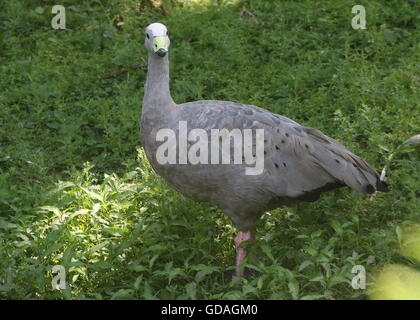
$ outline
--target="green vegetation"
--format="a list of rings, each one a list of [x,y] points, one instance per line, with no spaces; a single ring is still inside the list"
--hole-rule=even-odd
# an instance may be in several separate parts
[[[51,25],[53,0],[2,0],[0,4],[0,298],[7,299],[196,299],[366,299],[366,291],[353,289],[350,285],[354,264],[366,267],[369,284],[376,269],[384,264],[396,262],[415,267],[414,261],[399,254],[398,231],[401,224],[419,222],[419,149],[404,146],[394,157],[387,174],[391,192],[367,197],[345,188],[326,194],[317,202],[273,211],[264,215],[258,226],[257,243],[251,244],[248,264],[251,274],[237,283],[230,282],[234,266],[233,236],[235,231],[228,220],[217,208],[190,200],[171,190],[151,169],[139,145],[138,123],[147,68],[143,29],[151,22],[160,21],[169,27],[172,44],[170,49],[172,94],[176,102],[210,99],[230,100],[257,105],[321,130],[340,141],[379,170],[386,164],[386,159],[403,141],[419,132],[419,33],[415,28],[420,10],[418,1],[357,1],[367,8],[367,30],[353,30],[351,25],[353,1],[261,1],[172,1],[156,8],[148,0],[60,1],[67,9],[67,30],[52,30]],[[59,264],[67,269],[67,290],[52,290],[52,267]],[[239,14],[245,6],[254,16]]]

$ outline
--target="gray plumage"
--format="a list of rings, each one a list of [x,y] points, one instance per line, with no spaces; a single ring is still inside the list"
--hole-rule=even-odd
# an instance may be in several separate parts
[[[339,143],[318,130],[303,126],[287,118],[270,112],[255,106],[223,101],[208,100],[177,104],[172,100],[169,89],[169,63],[167,54],[163,57],[155,55],[146,38],[146,46],[149,50],[148,73],[142,110],[141,123],[141,140],[147,157],[155,171],[165,179],[170,186],[186,196],[199,201],[209,202],[216,205],[231,218],[236,228],[241,231],[252,230],[263,212],[285,205],[289,205],[299,200],[316,201],[321,193],[344,185],[366,194],[387,190],[387,186],[379,179],[378,173],[362,159],[349,151]],[[160,165],[156,159],[156,152],[161,142],[156,142],[156,133],[163,128],[169,128],[177,132],[179,121],[187,121],[189,130],[199,128],[206,130],[210,137],[210,129],[264,129],[264,172],[259,175],[245,175],[246,164],[173,164]]]

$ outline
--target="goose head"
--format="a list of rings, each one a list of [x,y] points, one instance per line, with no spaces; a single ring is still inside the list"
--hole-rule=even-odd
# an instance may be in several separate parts
[[[160,57],[164,57],[168,51],[169,46],[170,42],[167,32],[166,26],[160,23],[152,23],[146,28],[145,33],[146,33],[145,44],[146,47],[150,53],[155,54]]]

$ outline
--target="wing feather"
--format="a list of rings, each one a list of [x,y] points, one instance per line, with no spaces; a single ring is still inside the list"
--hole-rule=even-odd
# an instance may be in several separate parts
[[[260,183],[259,187],[280,197],[289,197],[313,200],[317,198],[321,192],[346,185],[363,193],[372,193],[378,190],[383,192],[387,185],[380,181],[378,173],[362,159],[348,150],[337,141],[327,136],[317,129],[305,127],[287,118],[252,105],[244,105],[232,102],[206,100],[179,105],[181,118],[187,119],[191,127],[209,130],[226,128],[230,130],[234,128],[243,129],[265,129],[265,169],[261,179],[254,183]]]

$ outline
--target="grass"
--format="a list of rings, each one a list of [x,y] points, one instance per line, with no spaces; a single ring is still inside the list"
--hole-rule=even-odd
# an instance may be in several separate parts
[[[405,258],[399,253],[398,232],[401,225],[419,222],[419,150],[413,147],[401,148],[391,163],[387,177],[391,192],[366,197],[350,190],[340,190],[326,194],[316,203],[275,210],[264,215],[258,226],[257,243],[250,246],[251,253],[247,263],[252,274],[238,283],[230,283],[234,260],[233,239],[235,231],[228,220],[217,208],[187,199],[170,189],[151,169],[139,145],[138,123],[147,68],[143,28],[153,21],[164,22],[170,30],[171,88],[174,100],[179,103],[201,99],[222,99],[257,105],[318,129],[340,141],[379,170],[386,164],[386,159],[404,140],[420,132],[418,114],[419,62],[418,1],[359,1],[367,11],[367,30],[352,30],[351,25],[353,1],[174,1],[155,8],[147,1],[130,0],[78,1],[63,0],[67,15],[67,30],[53,30],[50,25],[54,1],[6,1],[0,2],[0,298],[9,299],[366,299],[366,290],[354,290],[350,285],[354,264],[366,267],[369,286],[375,271],[384,264],[400,262],[413,267],[415,262]],[[51,268],[58,263],[66,268],[67,289],[53,291]],[[254,18],[238,15],[244,6],[254,14]]]

